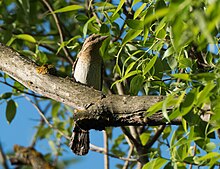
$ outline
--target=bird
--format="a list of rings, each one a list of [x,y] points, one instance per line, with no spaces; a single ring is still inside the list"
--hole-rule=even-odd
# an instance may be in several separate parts
[[[103,36],[95,34],[93,34],[90,36],[85,40],[83,45],[79,53],[78,52],[77,58],[73,66],[72,67],[72,74],[74,81],[91,87],[97,90],[102,90],[102,80],[103,64],[103,60],[99,52],[101,52],[99,50],[103,42],[107,37],[108,36]],[[70,147],[75,154],[78,155],[86,155],[89,151],[90,147],[89,146],[90,143],[89,138],[89,131],[87,130],[81,129],[75,122],[75,125],[71,139],[70,143]]]

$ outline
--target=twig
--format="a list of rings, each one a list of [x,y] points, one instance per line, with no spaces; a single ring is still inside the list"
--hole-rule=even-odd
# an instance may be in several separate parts
[[[161,125],[157,131],[152,139],[148,141],[144,147],[147,149],[151,148],[152,146],[160,136],[164,129],[165,129],[166,125]]]
[[[137,141],[131,134],[124,126],[121,126],[121,128],[123,132],[129,139],[134,145],[136,148],[139,147],[140,147],[140,145]]]
[[[96,13],[95,14],[95,10],[94,7],[92,3],[93,3],[93,0],[88,0],[90,1],[86,3],[88,3],[88,11],[91,10],[92,14],[92,15],[96,17],[96,22],[97,22],[99,26],[101,26],[101,22],[98,17]]]
[[[129,141],[128,140],[129,147],[130,145],[129,151],[127,157],[128,158],[130,158],[132,154],[134,149],[134,145]],[[122,169],[127,169],[129,166],[129,161],[125,161],[124,165]]]
[[[0,162],[1,162],[4,169],[9,169],[9,166],[7,164],[7,159],[5,154],[2,148],[1,142],[0,144]]]
[[[113,154],[108,153],[108,155],[104,150],[104,149],[91,144],[90,145],[90,150],[95,151],[93,152],[98,152],[104,154],[106,154],[111,157],[125,161],[136,162],[137,162],[137,159],[130,158],[120,157],[117,156]]]
[[[105,169],[109,169],[109,156],[106,154],[110,153],[108,151],[108,136],[106,131],[104,129],[103,132],[103,137],[104,145],[104,149],[106,153],[105,155],[104,153],[104,167]]]
[[[62,44],[64,40],[63,37],[62,29],[61,29],[58,19],[56,15],[53,11],[52,7],[50,5],[47,1],[48,0],[42,0],[43,2],[47,7],[51,13],[54,19],[60,36],[60,43]],[[69,53],[66,47],[63,47],[63,50],[67,58],[72,65],[74,64],[74,63],[73,59],[69,56]]]
[[[38,131],[38,129],[33,137],[33,139],[31,143],[30,147],[34,147],[36,143],[37,139],[37,136],[36,138]],[[51,104],[52,103],[48,103],[44,110],[40,112],[48,112],[46,111],[50,108]],[[45,122],[42,117],[41,118],[40,122],[38,126],[42,126],[46,123]],[[38,101],[34,96],[34,99],[36,103],[37,105],[38,103]],[[40,109],[39,104],[38,107],[41,111],[41,107]],[[45,113],[44,114],[45,116]],[[39,128],[40,130],[40,127]]]
[[[0,83],[4,84],[12,88],[13,88],[22,93],[32,96],[44,99],[48,99],[48,98],[43,96],[39,96],[33,93],[28,93],[30,92],[23,91],[16,87],[12,85],[5,81],[0,81]]]
[[[56,128],[51,124],[50,123],[39,108],[38,107],[31,99],[26,96],[24,96],[26,100],[28,100],[36,109],[42,118],[46,123],[49,127],[55,130],[64,137],[69,140],[72,139],[64,133],[58,129]]]
[[[193,156],[197,155],[196,154],[197,147],[196,149],[196,144],[194,144],[193,149]],[[192,169],[193,168],[193,164],[190,164],[189,167],[189,169]]]

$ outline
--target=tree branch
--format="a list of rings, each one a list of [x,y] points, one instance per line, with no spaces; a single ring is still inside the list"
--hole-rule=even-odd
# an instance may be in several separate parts
[[[101,130],[108,126],[126,126],[131,125],[135,126],[148,125],[158,125],[167,123],[161,112],[156,113],[151,116],[146,118],[148,108],[154,104],[164,99],[164,96],[132,96],[122,95],[124,96],[116,95],[103,95],[103,93],[94,89],[78,83],[73,82],[70,78],[63,78],[48,74],[40,74],[37,70],[39,67],[33,62],[22,56],[12,49],[0,43],[0,69],[22,84],[29,89],[44,96],[78,109],[74,114],[74,120],[84,129],[96,129]],[[181,118],[171,121],[171,124],[181,124]]]
[[[15,155],[16,156],[10,157],[10,161],[12,165],[28,165],[32,166],[33,169],[38,169],[42,168],[51,169],[55,169],[55,167],[54,167],[44,159],[44,156],[33,148],[31,147],[25,147],[17,145],[14,145],[14,149]]]

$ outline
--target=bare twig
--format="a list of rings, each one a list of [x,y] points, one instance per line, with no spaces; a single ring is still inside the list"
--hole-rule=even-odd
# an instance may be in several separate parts
[[[104,129],[103,132],[103,137],[104,145],[104,149],[106,153],[105,155],[104,153],[104,167],[105,169],[109,169],[109,159],[108,152],[109,154],[108,149],[108,136],[106,131]]]
[[[12,88],[13,88],[22,93],[32,96],[44,99],[49,99],[46,97],[37,95],[33,93],[31,93],[21,90],[18,88],[10,84],[6,81],[0,81],[0,83],[4,84]]]
[[[140,145],[137,141],[126,128],[122,126],[121,128],[123,132],[129,139],[134,145],[136,148],[140,146]]]
[[[59,21],[56,15],[53,11],[52,7],[50,5],[47,0],[42,0],[43,2],[47,7],[51,13],[55,21],[60,37],[60,40],[61,44],[62,44],[64,40],[62,30],[60,26]],[[74,64],[74,62],[72,58],[70,56],[68,51],[66,47],[63,47],[63,50],[67,58],[72,65]]]
[[[38,105],[38,100],[34,97],[35,102],[40,110],[42,111],[40,112],[44,112],[44,116],[46,111],[47,112],[51,105],[51,103],[48,103],[46,107],[45,106],[44,110],[41,110],[39,103]],[[31,143],[30,147],[34,147],[35,143],[36,144],[37,139],[36,135],[37,137],[38,129],[33,137],[33,139]],[[41,118],[40,122],[38,126],[39,126],[39,128],[45,124],[45,122],[43,118],[41,116]]]
[[[144,147],[147,149],[151,148],[153,145],[155,143],[162,133],[166,126],[167,125],[161,125],[157,131],[152,139],[148,141]]]
[[[93,0],[89,0],[89,2],[87,2],[88,10],[91,10],[93,16],[95,16],[96,20],[96,21],[99,25],[100,27],[101,25],[101,20],[100,22],[99,18],[95,12],[95,11],[94,7],[92,3],[93,3]]]
[[[72,139],[64,133],[58,129],[56,128],[51,124],[50,123],[44,115],[43,113],[38,107],[31,99],[26,96],[24,96],[26,100],[28,100],[36,109],[40,115],[49,127],[55,130],[64,137],[69,140]]]
[[[194,144],[193,149],[193,156],[197,155],[196,154],[196,149],[197,151],[196,144]],[[193,168],[193,164],[189,164],[189,169],[192,169]]]
[[[132,154],[134,149],[134,145],[129,141],[131,140],[128,140],[128,143],[130,147],[129,150],[127,157],[128,158],[130,158]],[[124,165],[122,169],[127,169],[129,166],[129,161],[125,161]]]
[[[104,154],[106,154],[111,157],[125,161],[136,162],[137,162],[137,159],[130,158],[120,157],[113,154],[108,153],[108,154],[105,152],[103,148],[98,147],[91,144],[90,145],[90,150],[95,151],[93,152],[98,152]]]

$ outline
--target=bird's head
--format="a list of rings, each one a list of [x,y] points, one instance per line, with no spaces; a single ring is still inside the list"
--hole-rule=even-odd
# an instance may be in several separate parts
[[[100,46],[101,48],[102,42],[109,36],[103,36],[94,34],[90,36],[85,40],[85,41],[82,48],[84,51],[87,50],[92,50],[96,49],[99,50]]]

